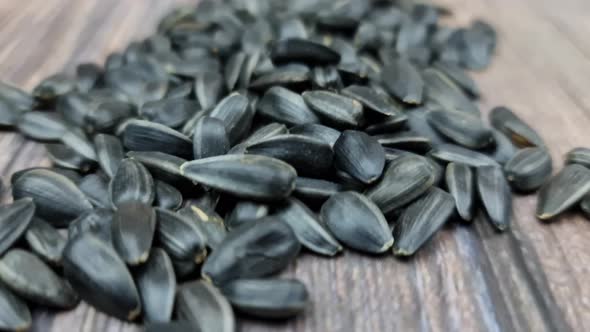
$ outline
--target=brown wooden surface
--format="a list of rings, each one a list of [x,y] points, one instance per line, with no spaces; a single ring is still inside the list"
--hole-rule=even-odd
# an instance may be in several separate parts
[[[302,279],[308,286],[313,302],[304,315],[286,323],[271,324],[254,321],[240,321],[241,330],[254,331],[590,331],[590,223],[577,215],[568,215],[549,224],[542,224],[534,218],[535,196],[516,197],[512,231],[499,235],[480,219],[471,227],[449,225],[411,260],[403,261],[391,257],[371,258],[349,252],[335,259],[324,259],[305,253],[286,274]],[[475,75],[484,95],[481,105],[486,113],[492,106],[503,104],[510,106],[545,137],[554,158],[555,168],[560,168],[562,155],[572,147],[590,145],[590,129],[590,1],[584,0],[438,0],[455,12],[449,23],[465,25],[474,18],[481,17],[492,23],[499,31],[498,56],[489,70]],[[43,77],[62,70],[72,71],[76,63],[87,61],[102,62],[109,52],[122,49],[129,41],[138,39],[153,31],[156,20],[175,4],[171,0],[1,0],[0,5],[0,78],[30,90]],[[82,304],[75,311],[55,313],[36,310],[34,331],[136,331],[139,327],[109,318]],[[7,184],[12,173],[24,167],[49,164],[41,146],[8,132],[0,135],[0,168],[3,182]]]

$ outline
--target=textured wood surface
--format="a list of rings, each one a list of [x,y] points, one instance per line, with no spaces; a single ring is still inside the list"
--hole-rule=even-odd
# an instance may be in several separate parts
[[[412,259],[405,261],[389,257],[371,258],[349,252],[335,259],[327,259],[305,254],[284,274],[302,279],[309,287],[313,303],[304,315],[288,322],[271,324],[250,320],[239,320],[242,331],[590,331],[590,223],[578,215],[567,215],[549,224],[543,224],[534,218],[535,196],[522,196],[515,199],[512,231],[502,234],[496,233],[480,218],[471,226],[449,225]],[[455,13],[448,23],[464,25],[479,17],[491,22],[499,31],[499,53],[490,69],[475,76],[484,94],[481,107],[486,112],[495,105],[507,105],[539,131],[548,143],[556,169],[562,166],[562,155],[572,147],[588,145],[590,141],[590,41],[590,2],[583,0],[437,0]],[[153,31],[156,20],[175,4],[189,1],[136,0],[33,0],[29,1],[2,0],[0,6],[0,78],[30,90],[43,77],[62,70],[72,71],[76,63],[89,60],[101,63],[109,52],[122,49],[129,41],[138,39]],[[36,310],[34,331],[138,331],[139,327],[109,318],[84,305],[72,311],[59,313]],[[0,138],[0,167],[3,183],[8,183],[10,175],[21,168],[49,164],[41,146],[9,133],[1,133]]]

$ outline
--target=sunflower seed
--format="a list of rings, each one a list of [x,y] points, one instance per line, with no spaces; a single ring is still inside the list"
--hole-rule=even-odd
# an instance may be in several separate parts
[[[253,222],[259,219],[266,217],[269,213],[269,209],[268,205],[263,204],[255,202],[247,201],[240,201],[236,203],[236,204],[230,215],[225,219],[225,224],[230,231],[241,226],[242,225]]]
[[[227,87],[228,91],[233,91],[238,81],[241,71],[246,59],[246,53],[242,52],[236,52],[229,58],[225,68],[224,74],[226,87]]]
[[[13,195],[14,199],[19,199],[27,197],[32,198],[35,204],[37,215],[56,226],[64,226],[83,213],[93,209],[92,204],[74,183],[64,176],[44,169],[36,169],[27,172],[20,176],[13,184]]]
[[[522,191],[528,191],[535,190],[542,186],[551,176],[552,168],[552,159],[548,152],[545,148],[526,148],[521,150],[505,164],[504,171],[507,179],[513,188]]]
[[[442,144],[434,147],[429,153],[434,159],[446,163],[452,162],[461,163],[472,167],[489,166],[498,166],[497,162],[486,155],[475,151],[451,144]]]
[[[314,67],[311,75],[312,83],[313,87],[320,89],[336,90],[341,89],[343,85],[338,69],[330,66],[331,67]]]
[[[401,59],[396,59],[383,68],[381,75],[381,79],[388,91],[397,98],[407,104],[421,104],[423,99],[424,83],[421,76],[417,70],[408,60],[400,58]]]
[[[213,250],[215,250],[223,240],[227,233],[223,219],[214,211],[207,211],[194,204],[190,204],[179,210],[178,213],[188,218],[197,225],[204,235],[207,241],[207,246]]]
[[[175,156],[160,152],[152,152],[148,151],[140,152],[131,151],[127,153],[129,159],[139,162],[145,166],[153,176],[155,178],[163,181],[167,183],[172,184],[178,188],[187,182],[181,174],[180,167],[186,160]]]
[[[130,159],[124,159],[121,163],[115,175],[110,182],[109,190],[112,203],[115,208],[121,204],[129,202],[140,202],[148,205],[152,205],[155,195],[154,182],[151,175],[144,165],[137,161]]]
[[[94,111],[88,113],[85,117],[86,127],[86,131],[91,133],[96,132],[112,133],[116,130],[118,123],[131,118],[137,116],[137,111],[135,106],[125,101],[107,101],[99,104]]]
[[[571,164],[565,166],[560,172],[542,186],[539,192],[536,213],[537,217],[542,220],[548,220],[563,212],[581,200],[590,190],[590,170],[578,164]]]
[[[362,104],[355,100],[329,91],[319,90],[314,91],[308,91],[303,93],[302,96],[307,105],[321,117],[325,119],[328,123],[332,123],[337,126],[352,127],[358,127],[361,123],[363,119]]]
[[[302,39],[291,38],[291,39],[282,40],[275,42],[272,46],[270,53],[270,57],[275,65],[282,64],[286,64],[291,62],[298,63],[303,63],[311,65],[324,65],[337,64],[340,62],[341,56],[333,50],[323,45]]]
[[[0,100],[11,105],[17,110],[21,111],[28,110],[33,108],[34,101],[30,94],[29,94],[17,87],[5,82],[0,82]]]
[[[506,135],[513,143],[519,147],[535,147],[533,146],[541,147],[545,146],[543,139],[539,136],[537,132],[525,123],[512,112],[512,111],[505,107],[495,107],[489,114],[490,123],[497,129]]]
[[[308,178],[298,177],[295,182],[296,182],[294,192],[293,190],[293,195],[307,202],[323,203],[326,200],[333,195],[343,190],[343,188],[340,184],[324,180]]]
[[[173,332],[193,332],[195,328],[191,323],[184,321],[170,321],[172,322],[163,323],[155,322],[146,324],[145,332],[158,332],[162,331]]]
[[[340,136],[341,133],[337,130],[320,124],[312,123],[308,123],[306,124],[300,125],[292,127],[289,131],[290,134],[299,135],[308,137],[319,140],[333,147],[335,143]]]
[[[202,274],[205,280],[210,280],[217,285],[222,285],[229,281],[241,278],[256,278],[272,274],[281,271],[295,259],[300,250],[300,244],[291,228],[286,224],[273,219],[266,218],[243,226],[229,233],[217,250],[213,252],[202,267]],[[264,251],[264,255],[259,254]]]
[[[363,132],[348,130],[343,132],[334,145],[334,151],[335,155],[334,162],[335,166],[339,169],[346,172],[356,179],[366,184],[370,184],[376,181],[382,174],[385,163],[385,152],[377,140]]]
[[[330,146],[318,140],[304,136],[287,134],[289,135],[285,135],[275,136],[247,147],[247,154],[266,156],[284,161],[295,168],[299,174],[312,176],[324,174],[331,169],[333,158],[333,153]]]
[[[230,143],[234,144],[244,137],[248,132],[251,126],[252,120],[255,114],[255,109],[249,107],[249,101],[247,97],[238,93],[233,93],[220,101],[211,112],[209,116],[219,119],[224,123]]]
[[[109,189],[108,190],[109,184],[108,179],[101,174],[97,173],[86,175],[78,184],[79,188],[86,196],[93,206],[106,209],[111,208],[112,204],[110,200]]]
[[[103,171],[111,178],[115,175],[121,161],[124,157],[124,151],[120,140],[114,136],[103,134],[97,134],[94,139],[94,143],[97,154],[98,161]]]
[[[202,262],[206,255],[206,237],[196,223],[186,217],[177,213],[159,208],[156,208],[157,220],[157,235],[160,244],[172,258],[179,260],[192,261],[198,264]]]
[[[78,301],[78,297],[70,285],[56,274],[36,256],[26,251],[19,249],[12,249],[5,254],[0,261],[0,280],[19,296],[34,303],[64,309],[71,308],[77,305]]]
[[[192,142],[189,138],[174,130],[163,125],[142,120],[131,120],[127,125],[123,133],[123,143],[126,148],[132,151],[154,151],[161,152],[184,158],[192,158]]]
[[[354,192],[349,191],[339,193],[334,195],[322,206],[321,213],[321,217],[326,226],[334,236],[347,246],[359,251],[369,253],[376,254],[383,253],[391,247],[394,241],[386,220],[382,213],[376,205],[365,196]]]
[[[294,316],[304,311],[308,305],[309,299],[309,295],[307,289],[303,283],[295,279],[240,279],[228,283],[221,290],[233,307],[242,312],[255,317],[277,319],[281,319]]]
[[[445,75],[456,84],[463,90],[472,97],[477,98],[481,95],[478,87],[474,80],[462,69],[458,66],[454,64],[442,62],[438,61],[433,64],[433,68],[438,70]]]
[[[24,198],[15,201],[8,205],[0,206],[0,255],[10,248],[21,236],[27,229],[31,223],[36,211],[35,205],[32,199],[28,198]]]
[[[230,147],[230,144],[225,125],[222,121],[215,118],[205,116],[198,120],[194,129],[193,140],[193,147],[194,159],[200,159],[222,155],[226,154]]]
[[[40,141],[59,141],[68,130],[66,125],[60,117],[55,114],[38,111],[30,111],[32,112],[27,112],[21,115],[16,125],[20,132],[30,138]]]
[[[90,91],[96,84],[99,80],[101,75],[102,69],[98,65],[91,63],[82,63],[76,67],[77,83],[76,81],[77,90],[86,93]]]
[[[143,263],[148,260],[153,238],[156,227],[156,216],[152,207],[140,202],[124,202],[119,205],[113,216],[112,225],[112,238],[114,247],[119,255],[128,265],[135,266]]]
[[[0,329],[14,331],[25,331],[30,329],[32,324],[32,317],[27,304],[14,294],[7,288],[4,285],[0,284]]]
[[[379,144],[385,147],[401,149],[419,152],[425,152],[430,150],[432,146],[430,139],[426,137],[411,131],[403,131],[398,133],[377,135],[373,137],[377,140]]]
[[[189,98],[193,92],[193,88],[192,84],[188,83],[183,83],[176,86],[173,88],[169,89],[166,95],[166,98],[174,99],[177,98]]]
[[[477,168],[476,175],[477,186],[480,200],[482,203],[493,226],[502,231],[506,230],[510,225],[512,209],[512,199],[509,186],[500,167],[496,166],[483,166]]]
[[[395,224],[393,231],[393,235],[395,239],[393,246],[393,253],[397,256],[411,256],[420,248],[444,225],[454,212],[455,204],[452,196],[440,189],[436,188],[431,188],[426,194],[408,206],[403,212]]]
[[[261,127],[256,130],[241,143],[247,146],[254,144],[267,139],[268,138],[284,134],[288,134],[290,132],[284,124],[275,123],[271,123],[262,127]]]
[[[445,175],[446,185],[450,193],[454,198],[457,211],[461,218],[465,221],[471,221],[473,217],[474,201],[475,193],[473,172],[471,168],[464,164],[452,162],[447,165]]]
[[[517,153],[517,149],[509,139],[502,133],[494,128],[491,128],[493,137],[494,144],[491,145],[481,152],[487,155],[496,161],[499,165],[504,165]]]
[[[34,218],[27,230],[25,234],[25,238],[31,250],[45,261],[56,266],[61,265],[62,259],[62,254],[66,244],[66,238],[59,233],[57,229],[56,229],[48,223],[38,218]]]
[[[195,281],[182,285],[178,290],[176,302],[176,315],[182,320],[189,321],[197,331],[208,332],[232,332],[236,330],[234,314],[230,304],[220,291],[214,286],[204,281]]]
[[[103,209],[95,209],[82,215],[70,223],[68,227],[68,240],[72,239],[85,233],[91,233],[108,245],[112,245],[112,225],[113,213],[111,210]]]
[[[464,112],[448,111],[437,110],[428,112],[427,117],[429,124],[443,135],[456,143],[468,148],[479,149],[490,145],[493,141],[493,136],[491,130],[485,126],[480,119]]]
[[[284,68],[280,68],[272,71],[261,76],[252,82],[248,88],[259,91],[266,91],[267,89],[271,89],[276,86],[291,88],[295,90],[301,90],[310,86],[311,75],[309,69],[301,70],[302,69]]]
[[[280,207],[272,216],[289,225],[302,245],[309,250],[315,253],[328,256],[333,256],[342,251],[342,247],[337,241],[321,224],[317,216],[298,200],[294,198],[290,198],[285,204]]]
[[[194,91],[201,109],[206,109],[214,106],[220,100],[223,89],[223,77],[219,73],[213,72],[205,72],[197,75],[195,79]]]
[[[364,128],[365,132],[372,135],[379,134],[383,134],[395,132],[405,128],[407,123],[408,117],[404,114],[400,114],[396,115],[388,116],[381,121],[371,124]]]
[[[75,88],[75,82],[70,78],[62,74],[56,74],[46,78],[37,85],[33,90],[32,95],[37,99],[45,103],[53,103],[59,97],[71,91]]]
[[[300,125],[308,123],[319,123],[318,117],[309,109],[302,96],[284,88],[277,86],[271,88],[264,94],[257,107],[259,114],[260,114],[272,120],[289,125]]]
[[[423,77],[425,85],[425,92],[427,101],[430,101],[440,106],[444,110],[453,110],[465,112],[479,117],[480,112],[476,105],[461,91],[459,87],[454,83],[443,73],[433,68],[428,68],[423,73]]]
[[[51,160],[54,166],[56,166],[82,172],[87,172],[92,169],[95,165],[94,161],[86,158],[78,153],[67,146],[62,144],[58,144],[46,143],[45,146],[49,159]]]
[[[97,157],[96,152],[93,145],[87,138],[84,133],[74,131],[70,130],[70,131],[65,132],[61,138],[61,142],[68,147],[83,157],[93,161],[97,161]]]
[[[162,208],[171,210],[175,210],[181,207],[183,201],[183,197],[181,192],[180,192],[174,187],[162,181],[156,180],[155,183],[155,194],[154,201],[155,205]]]
[[[136,276],[136,283],[141,298],[144,320],[147,322],[168,322],[171,320],[176,292],[176,278],[171,260],[164,250],[157,248],[153,248],[150,254],[148,261],[138,269]]]
[[[118,256],[114,249],[90,233],[85,233],[70,239],[64,251],[64,274],[81,299],[99,310],[117,318],[127,320],[134,320],[141,312],[141,304],[137,290],[130,273],[124,263]]]
[[[395,116],[400,114],[401,110],[394,104],[383,95],[379,93],[368,87],[357,85],[351,85],[342,90],[341,93],[344,95],[359,101],[361,103],[368,109],[381,114]]]
[[[426,160],[421,157],[411,155],[403,156],[391,162],[386,168],[380,182],[366,192],[367,197],[373,201],[385,214],[399,208],[415,199],[424,193],[434,184],[435,178],[431,167]]]
[[[580,147],[570,150],[565,156],[565,160],[566,164],[577,164],[590,168],[590,149],[581,147]]]
[[[142,105],[139,114],[147,120],[173,128],[178,128],[192,116],[198,109],[197,103],[191,100],[176,98],[169,98],[160,100],[148,102]]]

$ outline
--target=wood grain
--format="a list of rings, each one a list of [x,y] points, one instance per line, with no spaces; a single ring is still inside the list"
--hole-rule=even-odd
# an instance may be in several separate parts
[[[399,260],[392,257],[371,258],[348,252],[335,259],[325,259],[306,253],[283,275],[299,278],[308,285],[314,301],[304,315],[288,322],[271,324],[247,319],[239,320],[242,331],[590,331],[590,223],[578,215],[570,214],[546,225],[534,219],[535,196],[520,196],[515,199],[512,231],[503,234],[495,233],[480,216],[472,226],[450,224],[411,260]],[[474,75],[484,94],[480,107],[486,112],[496,105],[508,105],[543,135],[553,156],[555,169],[562,167],[562,155],[573,147],[586,145],[590,140],[590,95],[586,93],[590,83],[590,20],[590,2],[583,0],[436,0],[455,14],[447,20],[449,24],[466,25],[475,18],[483,18],[499,29],[499,53],[490,69]],[[45,76],[63,70],[71,72],[77,63],[91,61],[102,63],[108,53],[123,49],[129,41],[140,39],[153,31],[157,19],[178,3],[188,4],[193,1],[127,0],[37,0],[27,1],[5,0],[0,3],[0,71],[2,80],[30,89]],[[112,319],[84,305],[70,312],[56,313],[36,310],[34,331],[138,331],[139,327]],[[25,167],[49,164],[42,147],[13,134],[3,132],[0,137],[0,166],[3,182],[7,184],[12,173]]]

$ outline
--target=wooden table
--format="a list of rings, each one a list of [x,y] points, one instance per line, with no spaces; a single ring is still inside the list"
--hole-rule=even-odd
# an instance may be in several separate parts
[[[509,233],[497,234],[481,219],[471,226],[449,225],[411,260],[403,261],[391,257],[371,258],[349,252],[335,259],[326,259],[306,254],[285,274],[302,279],[309,287],[313,303],[303,316],[285,323],[270,324],[256,321],[239,321],[244,331],[505,331],[590,331],[590,222],[577,215],[567,215],[547,225],[534,219],[535,196],[515,198],[513,227]],[[590,1],[581,0],[438,0],[455,13],[449,22],[463,25],[480,16],[499,29],[499,53],[490,69],[475,76],[484,94],[480,107],[486,112],[495,105],[508,105],[542,134],[547,142],[557,169],[561,167],[563,154],[572,147],[588,145],[590,135]],[[2,0],[0,4],[0,78],[30,90],[44,76],[61,70],[72,71],[76,64],[83,61],[102,62],[109,52],[120,50],[130,41],[144,37],[154,29],[156,20],[175,4],[171,1],[153,0]],[[139,327],[112,319],[84,305],[70,312],[54,313],[36,310],[34,331],[136,331]],[[2,133],[0,139],[0,167],[4,184],[8,183],[12,173],[25,167],[49,164],[41,146],[10,133]]]

